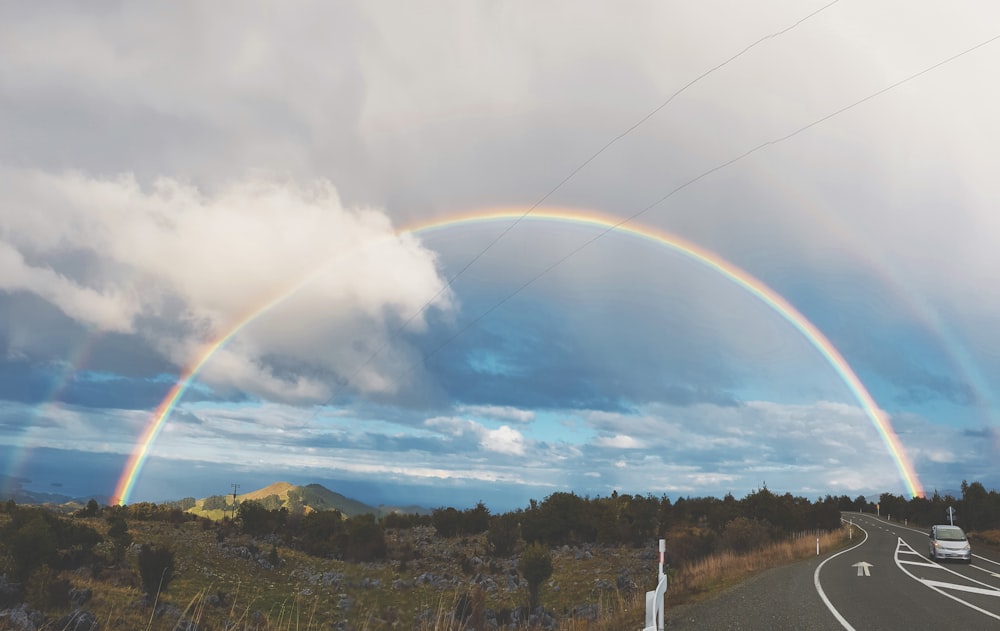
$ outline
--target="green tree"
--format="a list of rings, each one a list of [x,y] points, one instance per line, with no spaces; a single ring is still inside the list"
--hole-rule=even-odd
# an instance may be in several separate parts
[[[529,597],[529,611],[534,611],[539,605],[541,585],[551,576],[553,570],[552,559],[549,549],[541,543],[536,542],[527,546],[520,556],[518,563],[518,570],[528,583]]]
[[[526,541],[540,541],[552,546],[596,541],[598,528],[598,512],[595,504],[572,493],[559,492],[549,495],[539,506],[532,501],[531,508],[523,513],[521,534]]]
[[[490,553],[498,557],[507,557],[513,554],[520,538],[519,513],[508,513],[492,517],[487,534],[487,545]]]
[[[477,534],[488,531],[490,524],[490,512],[483,502],[479,501],[474,508],[463,511],[462,530],[463,534]]]
[[[100,511],[100,507],[96,501],[96,500],[92,498],[88,502],[85,508],[82,509],[76,513],[76,517],[96,517]]]
[[[463,516],[459,511],[452,507],[438,508],[432,511],[432,520],[437,536],[442,537],[452,537],[457,535],[461,532]]]
[[[56,533],[40,511],[20,511],[15,513],[15,517],[0,534],[0,541],[13,562],[12,573],[16,580],[23,581],[36,569],[44,565],[51,565],[56,563],[59,543]]]
[[[304,516],[298,521],[297,530],[295,536],[301,549],[305,552],[314,556],[342,558],[347,545],[348,535],[342,515],[339,511],[316,511]]]
[[[228,506],[226,497],[221,495],[215,495],[205,498],[203,505],[204,510],[225,510]]]
[[[288,514],[286,509],[267,510],[261,503],[253,500],[241,502],[238,509],[238,516],[242,524],[242,528],[244,532],[253,536],[260,536],[276,532],[284,527]]]
[[[384,559],[387,553],[387,546],[383,530],[370,513],[350,518],[347,523],[347,543],[344,557],[349,561],[362,562]]]
[[[770,529],[768,523],[760,520],[740,516],[730,521],[723,531],[721,539],[723,546],[735,552],[744,553],[759,549],[770,541]]]

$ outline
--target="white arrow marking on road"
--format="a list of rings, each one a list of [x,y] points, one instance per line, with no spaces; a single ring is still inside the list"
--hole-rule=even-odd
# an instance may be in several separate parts
[[[857,567],[858,569],[857,576],[870,576],[870,568],[874,565],[867,562],[858,562],[860,563],[853,564],[852,567]]]

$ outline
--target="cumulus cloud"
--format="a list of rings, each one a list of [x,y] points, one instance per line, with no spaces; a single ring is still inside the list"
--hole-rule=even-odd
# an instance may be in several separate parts
[[[517,430],[505,424],[493,430],[473,420],[455,418],[432,418],[425,421],[426,426],[449,435],[457,439],[466,438],[474,440],[476,445],[485,451],[508,455],[524,455],[526,448],[526,442],[524,436]]]
[[[128,174],[110,180],[91,177],[78,172],[58,175],[10,168],[0,170],[0,182],[9,197],[0,218],[0,255],[6,260],[0,279],[3,289],[33,292],[62,309],[67,315],[99,329],[137,332],[179,365],[190,365],[217,341],[239,330],[237,338],[207,367],[205,380],[244,389],[262,396],[306,400],[322,399],[329,389],[303,375],[279,375],[265,362],[276,357],[347,379],[357,372],[353,385],[364,391],[394,392],[406,372],[393,368],[409,351],[390,342],[392,328],[407,320],[412,331],[424,327],[424,305],[447,311],[454,305],[437,272],[435,255],[406,234],[397,234],[385,212],[368,208],[344,208],[332,183],[319,180],[306,185],[264,177],[246,177],[211,195],[171,178],[162,178],[146,189]],[[383,359],[364,363],[376,349],[384,347]],[[82,257],[86,266],[72,264]]]
[[[525,451],[525,441],[523,435],[516,430],[506,425],[504,425],[494,430],[487,430],[481,438],[480,444],[484,449],[498,453],[512,455],[523,455]]]

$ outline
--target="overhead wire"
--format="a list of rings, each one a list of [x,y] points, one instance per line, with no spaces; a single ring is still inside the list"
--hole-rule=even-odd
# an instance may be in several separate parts
[[[721,62],[706,70],[677,89],[661,103],[603,145],[586,159],[575,167],[554,186],[540,197],[501,231],[455,273],[449,277],[437,292],[393,330],[382,344],[378,347],[342,382],[344,387],[348,385],[408,327],[413,320],[426,312],[454,283],[459,278],[527,217],[595,160],[614,145],[644,124],[665,108],[679,96],[704,79],[742,57],[760,44],[790,32],[802,24],[840,2],[840,0],[833,0],[784,27],[761,37]],[[324,404],[328,404],[341,393],[342,388],[337,388]],[[514,296],[512,295],[500,301],[490,312]],[[482,318],[478,318],[473,322],[477,322]],[[517,293],[526,288],[522,287]]]
[[[759,144],[690,178],[647,206],[620,221],[608,226],[589,239],[583,242],[547,266],[506,296],[455,332],[443,342],[429,352],[424,354],[424,359],[432,357],[458,337],[543,277],[592,244],[616,229],[638,218],[693,184],[766,148],[779,144],[795,137],[808,130],[926,74],[990,44],[1000,39],[999,33],[975,45],[880,89],[862,98],[829,113],[784,135]]]

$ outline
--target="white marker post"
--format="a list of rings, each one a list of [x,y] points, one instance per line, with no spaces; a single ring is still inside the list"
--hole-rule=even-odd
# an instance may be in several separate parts
[[[820,540],[817,536],[816,541],[816,555],[818,556],[820,553]]]
[[[665,540],[660,538],[659,543],[658,583],[655,590],[646,592],[646,607],[645,626],[643,631],[664,631],[664,598],[667,585],[667,578],[664,572]]]

